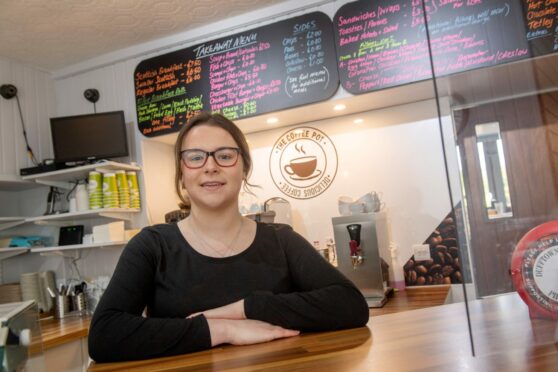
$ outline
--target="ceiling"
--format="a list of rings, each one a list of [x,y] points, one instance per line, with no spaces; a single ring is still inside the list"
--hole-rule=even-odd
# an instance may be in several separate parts
[[[52,72],[68,66],[76,64],[107,53],[185,31],[285,1],[285,0],[79,0],[0,0],[0,56]]]
[[[0,0],[0,55],[30,65],[53,72],[107,53],[183,32],[266,7],[278,4],[288,0]],[[461,98],[454,103],[462,107],[540,91],[556,90],[558,86],[556,79],[558,54],[472,71],[436,80],[440,96],[448,95]],[[278,126],[290,125],[339,116],[344,116],[375,109],[435,98],[432,82],[423,82],[361,95],[337,94],[335,99],[307,106],[273,113],[280,121],[272,126],[263,124],[268,115],[244,119],[239,122],[244,131],[251,132]],[[338,103],[345,103],[348,109],[335,113],[331,108]],[[172,136],[160,140],[172,142]]]

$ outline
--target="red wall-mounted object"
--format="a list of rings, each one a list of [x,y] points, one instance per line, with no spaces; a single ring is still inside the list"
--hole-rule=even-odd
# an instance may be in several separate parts
[[[513,254],[511,264],[511,273],[514,286],[522,299],[529,306],[529,313],[532,318],[542,318],[558,320],[558,221],[552,221],[541,224],[525,234],[518,243]]]

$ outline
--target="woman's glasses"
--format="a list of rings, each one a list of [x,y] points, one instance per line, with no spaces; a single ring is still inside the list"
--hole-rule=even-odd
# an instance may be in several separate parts
[[[206,163],[209,156],[212,156],[217,164],[222,167],[232,167],[237,163],[240,150],[239,148],[229,147],[221,147],[214,151],[210,152],[199,149],[192,149],[182,150],[180,153],[181,158],[187,168],[194,169],[203,167]]]

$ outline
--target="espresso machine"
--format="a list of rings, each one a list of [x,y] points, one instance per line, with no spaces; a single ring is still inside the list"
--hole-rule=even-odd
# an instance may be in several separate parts
[[[332,218],[337,255],[338,269],[357,286],[366,299],[369,307],[382,307],[387,300],[386,295],[390,290],[384,280],[382,267],[381,250],[379,242],[384,242],[386,233],[385,229],[386,225],[382,219],[386,215],[382,213],[360,213],[355,215],[336,217]]]

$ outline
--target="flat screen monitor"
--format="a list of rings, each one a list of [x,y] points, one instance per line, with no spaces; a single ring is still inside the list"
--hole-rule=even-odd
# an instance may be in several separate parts
[[[65,162],[77,162],[128,156],[128,150],[125,121],[123,111],[116,111],[94,114],[51,118],[50,121],[55,161],[60,163]]]

